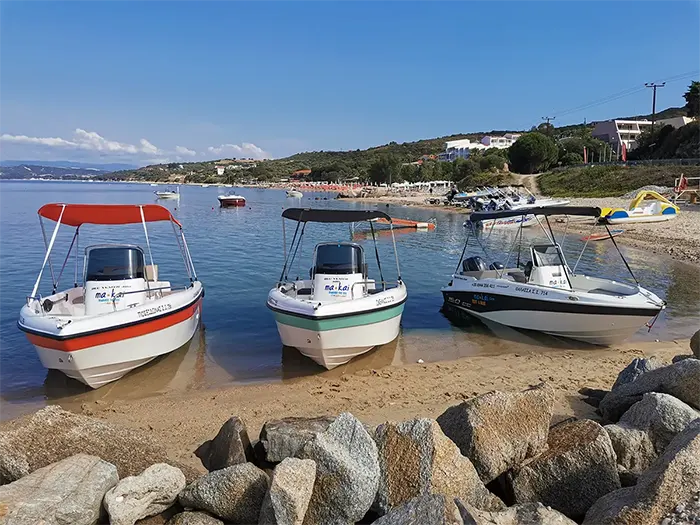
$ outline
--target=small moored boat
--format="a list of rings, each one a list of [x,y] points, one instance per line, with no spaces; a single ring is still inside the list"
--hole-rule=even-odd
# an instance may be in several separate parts
[[[290,208],[283,212],[282,217],[297,222],[295,234],[279,281],[269,293],[267,305],[273,312],[282,342],[285,346],[295,347],[303,354],[328,369],[341,365],[379,345],[389,343],[398,336],[402,314],[407,295],[406,288],[401,278],[394,242],[398,277],[396,281],[385,282],[374,237],[380,281],[369,278],[363,246],[352,242],[326,242],[316,245],[309,279],[290,279],[288,275],[308,223],[349,223],[368,221],[374,233],[373,219],[381,218],[391,222],[391,217],[379,211],[346,210],[327,210]]]
[[[505,264],[495,260],[489,265],[478,256],[464,258],[473,228],[469,232],[457,269],[448,285],[441,290],[447,308],[455,308],[479,319],[498,323],[514,328],[532,330],[601,345],[613,344],[626,339],[665,308],[665,302],[653,293],[641,287],[630,270],[634,284],[576,273],[576,267],[570,268],[550,226],[548,231],[542,228],[548,240],[530,246],[530,261],[520,265],[521,246],[517,246],[517,259],[513,266],[507,266],[515,257],[509,253]],[[564,206],[522,210],[508,210],[472,213],[468,223],[512,217],[532,211],[537,217],[543,216],[549,226],[549,215],[565,215],[599,217],[600,208]],[[630,268],[622,253],[618,250],[626,267]]]
[[[175,191],[171,190],[158,191],[154,191],[154,193],[158,199],[179,199],[180,195],[179,187],[177,187]]]
[[[230,194],[225,195],[220,195],[217,197],[222,208],[227,207],[242,207],[246,205],[246,201],[244,197],[238,195]]]
[[[604,208],[601,213],[600,221],[610,224],[621,224],[641,222],[656,222],[667,221],[676,217],[680,210],[680,208],[658,193],[653,191],[640,191],[632,201],[627,210],[620,208]]]
[[[68,376],[95,388],[116,380],[135,368],[185,345],[193,336],[200,322],[203,287],[198,280],[181,225],[166,208],[159,205],[46,204],[38,210],[43,232],[43,217],[56,222],[37,280],[20,313],[18,326],[34,346],[42,363],[46,368],[59,370]],[[189,280],[188,284],[177,287],[159,277],[158,266],[154,264],[148,235],[147,222],[166,221],[171,223],[182,254]],[[82,284],[78,278],[79,255],[79,233],[85,224],[110,225],[139,224],[143,226],[150,264],[146,264],[146,256],[142,248],[133,244],[101,244],[86,247],[83,260]],[[75,227],[75,233],[61,270],[56,278],[51,261],[51,255],[61,224]],[[72,287],[59,291],[59,281],[73,251],[75,255],[75,273]],[[39,287],[48,262],[53,283],[51,294],[45,297],[39,295]]]
[[[291,189],[286,191],[286,196],[292,198],[301,198],[303,197],[303,193],[293,188]]]

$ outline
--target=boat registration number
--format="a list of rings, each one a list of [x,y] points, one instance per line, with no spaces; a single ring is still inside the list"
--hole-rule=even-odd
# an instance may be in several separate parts
[[[172,309],[172,305],[168,303],[153,308],[149,308],[136,312],[140,318],[144,318],[171,310]]]

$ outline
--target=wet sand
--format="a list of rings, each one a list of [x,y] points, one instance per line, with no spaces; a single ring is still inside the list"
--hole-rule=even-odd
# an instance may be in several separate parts
[[[289,378],[276,383],[239,385],[213,389],[197,389],[159,394],[143,399],[97,399],[90,401],[78,398],[57,403],[66,409],[147,431],[165,443],[176,459],[202,470],[202,465],[192,453],[202,442],[213,437],[223,422],[235,414],[246,422],[251,438],[256,438],[265,420],[293,416],[312,416],[350,411],[366,423],[377,424],[387,420],[402,420],[417,417],[436,417],[446,408],[463,400],[491,390],[519,390],[543,381],[550,382],[557,392],[556,419],[572,416],[595,418],[594,408],[583,402],[578,390],[583,387],[609,389],[619,371],[635,357],[655,355],[668,363],[674,355],[688,353],[688,340],[661,342],[628,343],[605,349],[591,347],[587,350],[544,349],[493,355],[468,357],[453,361],[393,366],[379,348],[348,366],[325,373],[295,378],[293,371]]]

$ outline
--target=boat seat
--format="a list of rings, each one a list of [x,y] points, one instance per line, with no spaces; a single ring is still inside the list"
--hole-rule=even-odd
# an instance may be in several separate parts
[[[80,304],[84,304],[84,296],[82,295],[80,295],[73,298],[74,299],[70,302],[74,305]]]
[[[296,293],[297,296],[303,295],[307,295],[310,296],[312,292],[312,289],[310,288],[303,288],[297,290]]]
[[[152,264],[154,265],[145,265],[144,267],[145,279],[148,281],[158,281],[158,265]]]
[[[508,276],[512,278],[515,282],[520,283],[525,283],[529,282],[524,272],[520,271],[511,271],[513,272],[508,272]]]

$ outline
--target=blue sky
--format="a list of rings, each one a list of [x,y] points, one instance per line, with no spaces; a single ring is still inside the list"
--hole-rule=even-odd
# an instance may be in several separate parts
[[[700,70],[700,2],[607,2],[306,2],[152,2],[1,2],[0,7],[0,152],[3,159],[73,160],[145,163],[160,160],[190,160],[225,157],[281,157],[300,151],[364,148],[393,141],[401,142],[465,132],[528,128],[547,115],[557,115],[556,125],[650,112],[651,92],[645,89],[610,102],[567,114],[566,110],[654,81]],[[683,105],[682,95],[692,79],[688,75],[658,90],[657,108]]]

